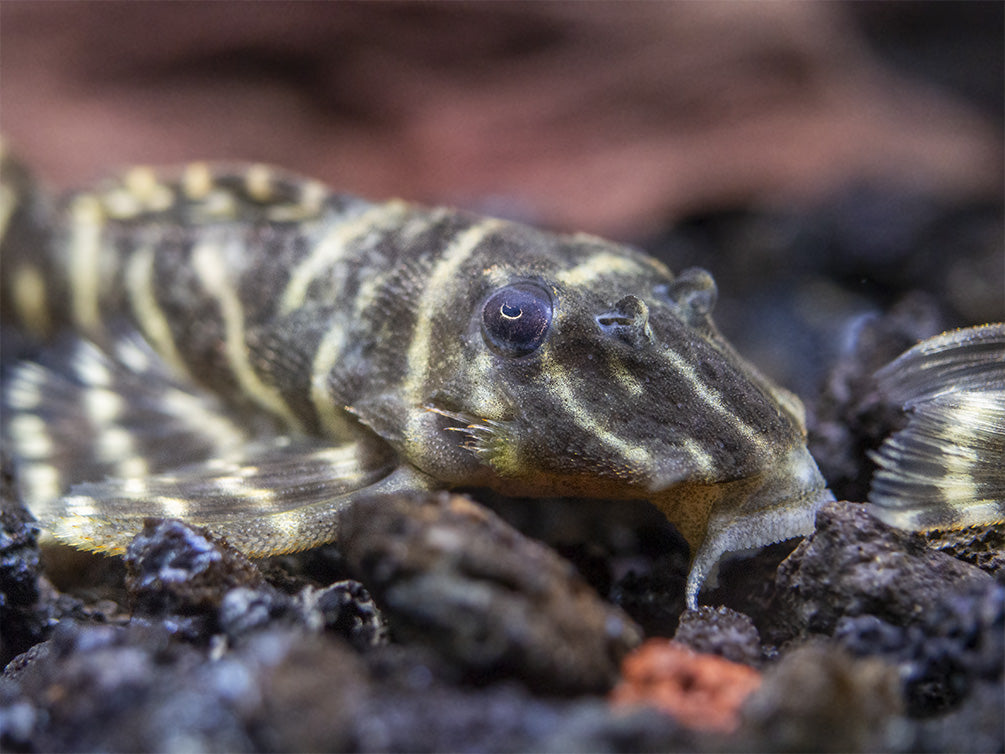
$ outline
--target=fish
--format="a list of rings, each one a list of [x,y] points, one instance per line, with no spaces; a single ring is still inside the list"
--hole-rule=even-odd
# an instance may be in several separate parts
[[[736,352],[712,322],[718,288],[709,272],[695,267],[676,274],[643,251],[585,234],[559,234],[455,209],[363,200],[271,166],[193,163],[176,168],[132,167],[87,189],[53,199],[4,148],[0,192],[0,308],[4,325],[38,347],[5,366],[3,376],[4,438],[22,500],[54,538],[81,549],[121,554],[147,517],[178,518],[209,529],[252,558],[297,551],[337,540],[340,514],[361,500],[415,490],[484,489],[512,497],[647,501],[658,508],[686,539],[692,553],[685,600],[696,608],[700,589],[721,556],[810,533],[817,508],[833,497],[807,448],[804,405]]]

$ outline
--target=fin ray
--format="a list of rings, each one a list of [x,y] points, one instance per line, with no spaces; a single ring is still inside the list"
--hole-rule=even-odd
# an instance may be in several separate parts
[[[228,417],[215,397],[175,378],[163,362],[137,334],[131,332],[112,339],[107,351],[82,338],[69,338],[41,354],[37,360],[17,362],[5,376],[3,388],[3,436],[12,458],[22,498],[42,521],[50,516],[49,507],[74,484],[99,480],[106,477],[138,477],[235,451],[248,442],[249,433]],[[33,484],[31,480],[45,477],[51,483]]]
[[[405,486],[402,473],[396,474],[393,456],[357,442],[334,447],[303,439],[277,437],[248,447],[242,459],[214,459],[144,478],[114,479],[77,485],[60,501],[64,508],[52,528],[57,538],[84,549],[121,553],[147,517],[179,518],[217,533],[248,555],[259,556],[297,551],[336,539],[339,512],[361,495],[383,494]],[[420,475],[416,473],[407,483],[414,487]]]
[[[911,412],[907,426],[886,439],[877,451],[869,455],[880,466],[873,478],[869,497],[874,514],[888,524],[911,530],[952,529],[1005,523],[1005,324],[999,323],[950,332],[925,341],[910,349],[877,373],[881,390]]]
[[[876,375],[881,390],[891,400],[908,407],[927,401],[944,392],[1005,390],[1005,323],[996,323],[951,331],[921,342],[878,371]]]

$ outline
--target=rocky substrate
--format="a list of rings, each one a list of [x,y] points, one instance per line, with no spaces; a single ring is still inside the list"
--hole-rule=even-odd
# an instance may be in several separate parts
[[[0,685],[0,741],[5,751],[659,751],[664,750],[1001,751],[1005,586],[998,576],[933,548],[925,538],[886,528],[857,503],[830,503],[819,514],[817,529],[781,563],[758,602],[681,612],[679,594],[681,558],[636,542],[565,550],[578,567],[467,497],[447,494],[394,498],[359,509],[346,521],[341,546],[256,563],[202,531],[175,521],[150,520],[122,561],[101,559],[73,575],[44,567],[31,520],[6,493],[0,544],[4,670]],[[763,573],[779,552],[771,550],[746,564],[755,573]],[[66,581],[54,587],[49,572]]]

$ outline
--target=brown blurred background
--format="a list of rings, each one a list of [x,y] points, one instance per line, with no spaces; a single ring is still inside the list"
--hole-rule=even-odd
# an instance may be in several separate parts
[[[371,3],[218,2],[44,2],[5,0],[0,6],[0,127],[22,158],[55,187],[79,186],[121,165],[206,159],[266,161],[321,178],[338,188],[373,198],[397,196],[429,203],[448,203],[560,229],[586,230],[646,245],[675,266],[698,263],[711,269],[721,284],[721,327],[779,378],[804,391],[813,388],[857,317],[885,311],[918,289],[932,299],[934,327],[1005,316],[1002,243],[1002,3],[549,2]]]

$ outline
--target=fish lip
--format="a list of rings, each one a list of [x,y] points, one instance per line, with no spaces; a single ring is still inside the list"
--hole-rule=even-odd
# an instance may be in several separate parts
[[[822,475],[816,462],[805,445],[797,445],[766,460],[759,472],[750,475],[716,479],[691,476],[678,470],[662,473],[657,468],[644,486],[649,494],[665,493],[678,486],[690,483],[710,487],[751,485],[750,495],[760,497],[772,495],[779,504],[796,501],[801,498],[814,505],[835,499]]]

